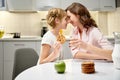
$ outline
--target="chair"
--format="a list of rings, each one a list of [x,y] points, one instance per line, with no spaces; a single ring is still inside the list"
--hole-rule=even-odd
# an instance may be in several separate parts
[[[15,53],[14,63],[13,74],[12,80],[14,80],[14,79],[18,74],[27,69],[31,67],[36,65],[39,57],[37,53],[34,49],[30,48],[20,48],[22,49],[17,49]]]

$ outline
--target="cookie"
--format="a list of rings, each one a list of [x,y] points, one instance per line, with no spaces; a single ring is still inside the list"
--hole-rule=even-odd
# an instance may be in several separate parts
[[[57,37],[57,42],[58,40],[61,44],[65,43],[66,39],[64,35],[62,33],[62,29],[61,31],[60,29],[59,34]]]
[[[88,73],[86,74],[93,73],[95,72],[94,63],[95,62],[90,61],[85,61],[84,63],[83,61],[81,65],[82,73]]]

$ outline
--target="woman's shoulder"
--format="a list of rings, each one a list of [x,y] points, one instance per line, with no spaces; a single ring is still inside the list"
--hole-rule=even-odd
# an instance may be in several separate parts
[[[99,28],[92,26],[94,27],[92,27],[88,30],[92,33],[101,33],[100,29]]]
[[[101,37],[102,35],[103,37],[103,33],[99,30],[101,29],[95,27],[91,27],[88,31],[89,36],[93,37],[91,38],[96,38],[96,39]]]

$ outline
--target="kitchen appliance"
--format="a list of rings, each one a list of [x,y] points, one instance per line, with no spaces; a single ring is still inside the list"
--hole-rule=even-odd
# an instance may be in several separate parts
[[[13,38],[20,38],[20,33],[12,33],[14,34]]]
[[[112,57],[115,68],[120,69],[120,32],[113,32],[115,40],[115,43],[112,55]]]
[[[12,33],[8,33],[8,34],[12,34],[13,36],[13,38],[20,38],[21,34],[22,33],[16,32]]]
[[[42,27],[41,32],[41,36],[42,38],[47,31],[48,31],[47,27]]]
[[[41,27],[42,27],[41,32],[41,36],[42,38],[44,34],[48,31],[46,19],[41,19]]]

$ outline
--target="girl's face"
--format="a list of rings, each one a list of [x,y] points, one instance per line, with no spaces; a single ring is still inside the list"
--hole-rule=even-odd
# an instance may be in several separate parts
[[[66,21],[67,16],[66,16],[64,17],[63,17],[61,21],[60,20],[59,25],[60,29],[66,29],[67,27],[67,19]]]
[[[78,15],[75,15],[69,11],[67,11],[67,21],[73,25],[74,27],[78,26],[79,22],[80,24],[79,17]]]

